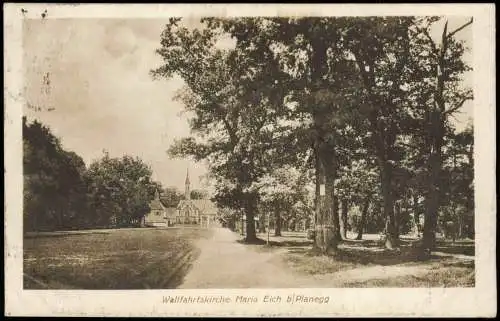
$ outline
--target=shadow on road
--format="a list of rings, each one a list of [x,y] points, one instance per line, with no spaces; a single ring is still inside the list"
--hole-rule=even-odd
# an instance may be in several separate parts
[[[343,239],[340,244],[336,254],[331,257],[339,263],[349,263],[363,265],[375,265],[388,266],[401,264],[412,265],[412,263],[418,264],[423,261],[434,262],[443,260],[443,256],[449,256],[444,260],[456,262],[448,264],[458,264],[455,255],[474,256],[474,240],[462,240],[454,242],[447,240],[438,240],[435,249],[436,255],[424,255],[419,247],[420,240],[406,239],[400,239],[399,243],[401,247],[397,250],[390,250],[383,248],[383,240],[373,239],[366,240],[347,239]],[[289,254],[303,255],[307,257],[319,256],[323,255],[318,250],[313,248],[313,241],[299,235],[288,235],[281,237],[275,237],[269,242],[272,247],[286,248]],[[460,263],[470,267],[470,263]]]

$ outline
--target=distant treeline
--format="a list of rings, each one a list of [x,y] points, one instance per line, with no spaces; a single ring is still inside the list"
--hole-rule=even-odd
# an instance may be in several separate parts
[[[23,138],[24,214],[24,231],[38,231],[138,225],[145,214],[149,212],[149,202],[153,198],[155,189],[161,188],[160,184],[151,180],[152,171],[142,160],[126,155],[120,158],[112,158],[106,152],[101,159],[93,161],[87,168],[81,156],[63,148],[59,139],[51,133],[50,129],[36,120],[30,123],[23,116]]]

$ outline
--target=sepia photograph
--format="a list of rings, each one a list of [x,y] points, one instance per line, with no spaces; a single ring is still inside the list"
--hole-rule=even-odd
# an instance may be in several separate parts
[[[208,14],[96,17],[53,16],[49,5],[45,11],[28,5],[15,7],[20,29],[18,116],[19,156],[19,207],[16,214],[19,232],[20,290],[38,295],[48,290],[57,298],[57,290],[119,290],[121,296],[139,290],[162,290],[158,306],[201,304],[252,304],[257,316],[260,304],[327,305],[338,299],[326,290],[347,291],[366,289],[475,289],[478,281],[477,250],[478,220],[495,219],[495,213],[480,213],[477,208],[477,125],[476,60],[482,49],[475,44],[474,27],[478,18],[463,9],[462,14],[312,15],[257,15],[239,16]],[[259,295],[236,291],[294,289],[294,293]],[[233,296],[200,293],[211,290],[232,289]],[[81,6],[66,6],[65,12],[77,12]],[[107,291],[79,291],[106,295]]]

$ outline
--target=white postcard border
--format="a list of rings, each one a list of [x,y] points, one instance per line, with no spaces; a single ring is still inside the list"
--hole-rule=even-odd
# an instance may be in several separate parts
[[[4,8],[4,88],[5,106],[4,119],[5,203],[4,229],[5,233],[5,315],[46,316],[187,316],[192,315],[231,316],[287,315],[301,316],[496,316],[496,255],[495,148],[495,75],[494,71],[495,25],[494,5],[476,4],[434,4],[310,5],[261,4],[173,5],[96,5],[6,4]],[[473,31],[474,72],[475,174],[476,231],[476,288],[430,288],[322,289],[247,289],[86,291],[66,290],[22,290],[22,157],[21,118],[24,101],[22,95],[22,20],[28,18],[37,19],[47,9],[46,19],[65,18],[154,18],[172,16],[196,16],[223,15],[227,16],[274,15],[451,15],[474,16]],[[234,301],[237,295],[259,297],[259,304],[172,304],[163,302],[165,296],[205,296],[228,296]],[[280,295],[285,298],[291,294],[302,295],[329,296],[329,304],[264,304],[261,299],[266,295]],[[23,7],[27,13],[20,12]]]

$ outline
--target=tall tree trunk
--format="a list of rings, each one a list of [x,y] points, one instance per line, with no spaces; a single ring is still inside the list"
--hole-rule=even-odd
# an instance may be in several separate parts
[[[277,236],[281,236],[281,230],[282,224],[280,208],[278,207],[276,207],[275,210],[275,231],[274,235]]]
[[[253,242],[257,240],[255,225],[254,218],[254,214],[255,214],[253,210],[251,210],[247,212],[246,217],[246,231],[245,242],[249,243]]]
[[[409,225],[411,216],[410,217],[411,213],[410,200],[411,196],[407,195],[405,195],[403,199],[402,208],[402,217],[406,218],[404,219],[405,224],[404,228],[405,229],[401,230],[401,224],[400,227],[400,233],[402,231],[406,234],[410,233],[412,231],[411,226],[413,225]],[[407,228],[411,228],[408,231]]]
[[[64,213],[63,209],[59,208],[58,207],[56,214],[57,212],[57,225],[59,225],[55,228],[58,230],[63,230],[65,226],[64,227],[64,222],[63,213]]]
[[[401,216],[402,212],[401,205],[400,201],[396,201],[398,202],[395,202],[395,211],[394,215],[395,217],[395,228],[398,239],[401,232],[400,230]]]
[[[458,225],[459,223],[458,230],[458,237],[459,239],[463,239],[464,237],[463,233],[464,217],[463,219],[464,214],[462,211],[459,215],[458,220]]]
[[[332,142],[325,142],[327,135],[332,133],[330,127],[326,133],[323,127],[325,123],[325,116],[323,112],[328,106],[320,105],[314,107],[312,114],[315,126],[318,133],[316,139],[317,154],[322,165],[322,168],[325,174],[325,190],[324,205],[321,207],[315,230],[316,232],[316,246],[325,254],[332,254],[336,252],[339,238],[339,227],[338,216],[335,210],[336,206],[334,198],[334,184],[336,176],[336,162],[335,150],[330,146],[333,146]],[[317,94],[320,90],[327,89],[329,85],[324,76],[328,74],[329,70],[328,66],[325,62],[327,57],[327,46],[324,41],[313,37],[314,41],[311,42],[312,49],[310,58],[311,66],[311,91],[313,96]]]
[[[340,234],[342,239],[345,240],[347,239],[347,224],[348,206],[348,202],[346,198],[342,199],[341,207],[340,224]]]
[[[255,198],[250,196],[247,200],[245,209],[246,219],[246,233],[245,242],[250,243],[255,242],[257,239],[255,226],[255,222],[254,218],[256,213],[256,202]]]
[[[331,151],[322,157],[323,165],[325,172],[325,196],[324,205],[321,212],[321,216],[316,229],[316,242],[322,253],[329,254],[335,254],[336,252],[340,236],[339,225],[339,218],[337,212],[335,211],[337,207],[334,195],[334,183],[336,176],[336,167],[334,161],[334,157]]]
[[[425,201],[425,206],[423,240],[423,248],[427,250],[433,250],[435,246],[435,235],[437,224],[437,220],[440,203],[440,182],[439,182],[442,164],[441,155],[441,151],[442,137],[434,136],[434,150],[428,162],[429,166],[428,171],[430,175],[429,179],[428,190]]]
[[[333,197],[333,202],[332,206],[334,215],[334,223],[336,227],[337,225],[337,233],[335,234],[338,242],[342,241],[341,231],[340,218],[341,213],[339,213],[339,203],[340,205],[339,198],[335,195],[335,191],[334,190]]]
[[[312,223],[312,227],[316,232],[316,228],[318,220],[321,215],[321,187],[321,162],[319,154],[319,150],[317,146],[314,149],[315,157],[315,189],[314,210]],[[318,249],[318,245],[316,242],[316,236],[313,241],[313,246]],[[316,145],[320,143],[316,141]]]
[[[364,228],[365,228],[367,212],[368,212],[370,201],[371,200],[367,197],[364,202],[361,214],[361,216],[357,229],[358,229],[358,233],[356,237],[356,240],[361,240],[363,235]]]
[[[420,223],[420,215],[418,205],[418,196],[415,194],[413,197],[413,205],[414,221],[415,227],[417,231],[417,237],[420,237],[421,230]]]
[[[394,202],[392,188],[392,166],[389,162],[385,162],[381,167],[381,185],[383,200],[383,204],[386,223],[385,224],[385,247],[388,249],[392,249],[398,246],[398,237],[396,228],[396,224],[394,214]]]

